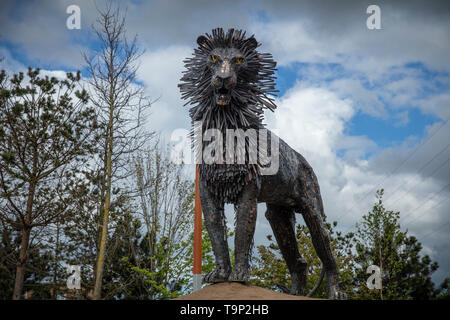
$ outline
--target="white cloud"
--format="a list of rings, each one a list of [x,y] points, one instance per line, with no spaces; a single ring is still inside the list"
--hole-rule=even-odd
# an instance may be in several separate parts
[[[365,172],[363,167],[366,162],[354,156],[350,163],[336,155],[338,150],[349,149],[360,155],[365,153],[369,149],[374,147],[373,142],[363,137],[348,136],[344,132],[346,122],[350,120],[355,112],[355,107],[350,99],[341,99],[333,92],[320,88],[303,88],[298,85],[291,89],[278,102],[278,108],[273,115],[268,118],[268,128],[277,128],[279,136],[293,148],[304,156],[311,165],[319,179],[326,212],[331,219],[335,219],[346,225],[350,223],[347,216],[347,222],[342,222],[340,218],[343,212],[347,212],[354,203],[354,199],[373,186],[367,181],[372,181]],[[354,208],[356,212],[365,212],[358,209],[366,208],[363,204]]]
[[[435,95],[426,99],[421,99],[415,102],[417,105],[424,113],[437,115],[446,121],[450,116],[450,94],[446,92],[439,94]]]
[[[146,88],[146,92],[152,99],[157,99],[151,109],[150,126],[152,130],[162,130],[164,135],[169,135],[174,129],[181,128],[190,129],[190,124],[187,107],[183,107],[184,102],[180,98],[180,93],[177,86],[184,70],[183,60],[191,54],[191,48],[184,46],[171,46],[169,47],[146,52],[142,57],[140,61],[140,66],[137,76],[139,80],[143,82]]]
[[[147,94],[153,99],[159,98],[151,108],[150,127],[168,134],[175,128],[190,128],[188,113],[177,87],[183,68],[182,60],[191,55],[196,36],[218,26],[245,28],[262,43],[261,51],[271,52],[280,65],[286,66],[294,62],[318,63],[322,64],[339,63],[348,73],[341,78],[325,82],[326,77],[335,75],[334,71],[311,67],[302,74],[303,85],[296,85],[277,101],[279,106],[275,113],[268,115],[269,128],[278,128],[279,135],[310,162],[319,179],[327,215],[341,226],[350,226],[371,208],[376,187],[385,187],[387,196],[400,188],[386,203],[404,215],[415,209],[450,179],[450,167],[430,178],[431,171],[417,172],[419,168],[447,143],[450,132],[446,127],[418,153],[393,174],[388,175],[410,155],[419,138],[411,136],[400,145],[381,151],[368,137],[347,135],[345,130],[349,120],[360,110],[372,116],[387,119],[392,117],[399,126],[408,123],[408,108],[418,108],[424,113],[436,115],[445,120],[449,115],[450,97],[447,92],[436,93],[425,97],[419,96],[427,86],[433,86],[416,70],[404,67],[407,62],[421,62],[428,68],[445,73],[437,77],[443,86],[449,86],[450,55],[448,14],[433,4],[409,4],[402,7],[392,2],[381,2],[383,30],[371,31],[365,27],[365,6],[358,2],[297,2],[281,1],[262,1],[258,7],[252,3],[228,2],[224,5],[214,3],[157,1],[149,3],[129,3],[128,25],[130,34],[138,33],[141,44],[149,50],[142,56],[138,77],[145,85]],[[66,1],[55,5],[53,1],[31,2],[20,6],[20,19],[13,19],[8,10],[0,10],[0,24],[7,27],[3,38],[23,50],[22,55],[37,62],[78,67],[82,64],[80,50],[91,39],[86,32],[96,16],[92,1]],[[412,233],[423,235],[425,230],[431,230],[445,220],[448,203],[435,207],[449,193],[442,193],[418,211],[410,213]],[[78,2],[82,11],[82,32],[69,31],[65,28],[66,6]],[[7,57],[5,62],[13,72],[24,68],[6,49],[0,47],[0,55]],[[256,10],[265,10],[270,21],[263,23],[252,21],[248,15]],[[257,236],[261,239],[269,229],[266,221],[259,218]],[[428,241],[425,248],[437,256],[449,247],[440,245],[439,250]],[[448,238],[441,234],[427,239],[448,244]],[[368,159],[361,158],[369,151],[377,151],[376,155]],[[425,140],[439,124],[434,124],[425,134]],[[446,153],[432,165],[436,166],[445,161]],[[389,79],[394,74],[403,74],[399,79]],[[13,2],[8,2],[7,8],[13,8]]]
[[[331,82],[329,88],[338,93],[342,97],[352,97],[355,101],[359,109],[372,116],[386,119],[388,116],[387,110],[386,110],[384,105],[379,99],[376,91],[366,89],[362,84],[362,81],[358,79],[345,78],[341,78]]]
[[[286,65],[295,61],[312,62],[318,62],[324,59],[331,62],[334,60],[329,51],[325,50],[327,45],[312,37],[311,35],[299,21],[278,21],[269,23],[256,23],[250,26],[250,30],[257,35],[257,40],[263,44],[263,49],[265,48],[274,55],[280,65]]]
[[[5,48],[0,47],[0,59],[4,59],[0,62],[0,67],[10,72],[14,72],[25,71],[26,67],[20,62],[15,59],[14,58],[10,52]]]
[[[268,125],[278,129],[282,139],[284,135],[288,142],[308,153],[313,153],[322,157],[326,157],[335,153],[338,141],[343,134],[344,126],[345,121],[349,120],[354,113],[354,108],[350,100],[341,100],[333,93],[324,89],[318,88],[302,88],[298,85],[287,92],[278,102],[278,108],[275,112],[275,122]]]
[[[400,210],[402,219],[402,228],[408,227],[413,234],[424,236],[424,231],[435,227],[437,222],[445,219],[446,215],[445,206],[436,206],[448,197],[448,190],[439,193],[444,183],[437,180],[438,176],[428,176],[439,164],[443,164],[448,154],[444,152],[425,170],[418,172],[418,168],[428,161],[436,152],[436,145],[443,145],[439,142],[450,131],[445,127],[437,134],[412,159],[407,159],[414,149],[408,144],[379,152],[376,158],[365,160],[361,156],[368,150],[376,149],[374,142],[366,138],[347,135],[344,130],[346,124],[355,112],[356,108],[352,100],[339,98],[337,94],[323,88],[307,88],[297,85],[286,93],[278,102],[278,109],[268,117],[268,128],[278,128],[277,134],[308,160],[318,177],[326,213],[330,221],[337,220],[340,227],[347,231],[353,229],[355,222],[360,221],[361,217],[369,211],[375,200],[375,190],[385,188],[385,205],[388,210]],[[354,151],[353,157],[337,157],[337,151],[341,149]],[[426,135],[431,136],[438,127],[432,127]],[[393,170],[401,165],[401,170]],[[450,169],[449,162],[445,168]],[[425,230],[424,225],[428,226]]]

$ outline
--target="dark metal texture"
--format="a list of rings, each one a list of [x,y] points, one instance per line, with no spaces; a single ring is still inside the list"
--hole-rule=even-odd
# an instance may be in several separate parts
[[[283,140],[279,139],[279,169],[274,175],[261,175],[261,162],[249,163],[248,151],[260,143],[257,139],[248,138],[245,143],[246,160],[244,164],[224,163],[200,164],[200,195],[206,227],[210,236],[216,261],[216,270],[206,275],[204,280],[211,283],[223,281],[247,281],[249,276],[249,262],[255,228],[258,202],[267,202],[267,216],[291,275],[292,283],[291,294],[304,295],[306,283],[306,261],[300,256],[295,235],[294,222],[294,212],[301,213],[310,231],[315,250],[322,262],[327,279],[328,296],[332,299],[342,299],[346,296],[339,291],[337,266],[331,249],[330,237],[324,226],[324,211],[318,181],[311,167],[303,157],[287,145]],[[190,106],[189,112],[193,125],[191,136],[198,130],[219,129],[225,142],[225,129],[264,129],[263,119],[264,109],[273,111],[277,108],[270,96],[275,94],[275,71],[276,63],[268,53],[260,53],[256,50],[259,45],[253,36],[246,38],[244,31],[231,29],[225,33],[222,28],[212,30],[212,35],[200,36],[197,40],[198,45],[192,57],[184,60],[186,69],[179,85],[182,96]],[[234,203],[236,213],[235,250],[235,264],[232,270],[228,249],[224,208],[224,203]],[[203,141],[199,144],[194,144],[197,160],[208,144]],[[271,145],[270,140],[275,135],[269,131],[267,146]],[[223,154],[227,152],[224,143]],[[200,122],[201,128],[194,127]]]

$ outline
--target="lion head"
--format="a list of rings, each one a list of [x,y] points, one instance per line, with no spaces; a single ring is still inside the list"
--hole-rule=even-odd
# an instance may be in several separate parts
[[[188,99],[187,104],[191,104],[190,115],[192,121],[201,121],[206,128],[216,128],[220,130],[227,128],[237,128],[260,127],[263,119],[264,109],[274,110],[276,106],[271,95],[275,95],[275,71],[276,63],[273,59],[271,54],[265,53],[260,53],[256,50],[259,45],[253,35],[247,38],[244,31],[240,30],[230,29],[225,33],[222,28],[212,29],[212,35],[207,33],[198,37],[197,41],[198,47],[194,51],[193,57],[184,60],[186,69],[179,85],[183,99]]]
[[[183,99],[188,99],[185,105],[190,104],[189,112],[193,125],[190,136],[195,140],[194,134],[199,128],[193,126],[201,126],[201,132],[205,129],[218,129],[221,133],[225,134],[226,129],[258,129],[264,126],[262,122],[265,109],[274,110],[276,106],[272,97],[276,93],[275,86],[275,73],[276,63],[270,53],[260,53],[256,50],[259,45],[254,36],[246,37],[245,33],[241,30],[230,29],[225,33],[222,28],[217,28],[212,31],[212,35],[207,33],[198,37],[197,41],[198,47],[194,49],[193,56],[184,60],[186,69],[179,85]],[[255,164],[214,164],[200,166],[200,175],[206,182],[208,188],[218,201],[236,203],[243,186],[253,180],[258,178],[259,166]],[[200,152],[204,149],[206,141],[201,144],[193,144],[197,159],[201,159]],[[246,151],[249,145],[255,146],[257,142],[249,138],[246,142]]]

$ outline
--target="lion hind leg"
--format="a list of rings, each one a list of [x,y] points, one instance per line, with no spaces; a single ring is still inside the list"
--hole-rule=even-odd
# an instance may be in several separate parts
[[[294,295],[305,295],[306,284],[307,266],[306,261],[300,254],[295,233],[295,218],[294,209],[287,207],[278,206],[271,204],[267,204],[267,210],[265,215],[270,224],[281,252],[291,274],[292,286],[290,293]]]
[[[308,187],[306,192],[306,196],[303,200],[303,204],[302,215],[310,232],[313,245],[317,254],[322,262],[324,270],[326,275],[328,292],[329,299],[346,299],[346,295],[339,290],[338,279],[338,274],[336,261],[332,252],[331,241],[329,234],[324,225],[324,216],[322,200],[318,188]]]

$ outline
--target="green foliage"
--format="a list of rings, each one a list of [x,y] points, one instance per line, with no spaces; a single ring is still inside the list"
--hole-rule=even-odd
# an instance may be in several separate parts
[[[138,153],[133,162],[135,170],[134,177],[134,187],[137,191],[138,209],[141,218],[144,235],[140,245],[141,249],[145,251],[145,257],[133,263],[131,270],[143,278],[148,288],[148,299],[163,299],[176,296],[186,282],[185,276],[188,267],[184,262],[186,256],[189,249],[189,236],[193,226],[194,198],[194,186],[192,181],[186,178],[183,172],[183,166],[175,164],[171,161],[167,150],[160,148],[158,141],[154,146],[145,152]]]
[[[358,242],[356,246],[357,253],[355,261],[358,265],[355,277],[355,285],[360,299],[429,299],[434,297],[435,292],[433,283],[431,279],[431,274],[438,269],[438,264],[432,261],[428,255],[421,256],[420,252],[423,247],[414,236],[408,236],[407,231],[401,231],[399,223],[400,213],[385,209],[382,200],[384,190],[379,190],[376,195],[377,202],[369,213],[363,216],[361,223],[357,224],[357,234]],[[367,275],[366,270],[371,264],[380,267],[382,274],[382,290],[369,290],[366,285]]]
[[[90,101],[87,92],[79,87],[80,73],[68,73],[65,80],[40,75],[40,70],[30,68],[26,74],[20,73],[10,76],[3,70],[0,74],[0,299],[11,299],[18,263],[25,262],[24,291],[33,291],[32,299],[55,299],[58,294],[65,294],[66,264],[82,265],[81,298],[90,298],[94,286],[96,265],[105,195],[105,172],[104,159],[105,127],[98,125],[94,109],[85,105]],[[117,181],[113,184],[102,294],[104,299],[169,299],[192,291],[194,186],[192,180],[185,177],[182,166],[173,164],[165,151],[156,145],[145,152],[136,153],[137,149],[125,149],[131,138],[115,145],[126,154],[116,166]],[[383,190],[377,191],[377,201],[370,212],[363,216],[354,233],[337,232],[337,222],[324,224],[330,233],[340,275],[340,288],[352,299],[449,299],[449,278],[435,290],[431,276],[439,266],[426,255],[421,255],[422,245],[416,238],[401,230],[399,223],[400,213],[387,210],[382,203]],[[280,290],[279,286],[291,287],[290,275],[274,240],[268,235],[269,246],[258,246],[257,255],[253,258],[251,283],[273,290]],[[299,250],[308,263],[307,292],[311,290],[317,281],[322,267],[313,247],[308,227],[297,224],[296,233]],[[204,275],[216,267],[209,235],[203,225],[202,234],[202,265]],[[369,290],[365,284],[369,275],[365,272],[370,265],[378,265],[382,271],[382,290]],[[21,241],[26,232],[30,232],[32,241],[27,245],[25,258],[20,262]],[[316,293],[316,297],[326,297],[325,280]],[[119,122],[117,126],[127,131],[131,122]],[[118,179],[121,173],[128,179]]]
[[[111,204],[111,212],[102,290],[102,298],[107,299],[166,299],[186,293],[192,282],[192,261],[188,261],[192,254],[192,233],[194,189],[192,181],[184,176],[182,167],[172,163],[159,147],[149,149],[147,153],[140,153],[134,158],[135,171],[129,184],[114,188]],[[102,194],[101,170],[97,171],[88,166],[80,174],[71,191],[67,217],[64,223],[64,240],[59,251],[65,253],[59,257],[68,263],[82,266],[81,296],[90,299],[94,283],[94,273],[99,240],[98,226],[101,221],[101,210],[100,206]],[[212,264],[211,250],[208,237],[204,237],[204,254]]]
[[[29,260],[25,270],[24,293],[28,293],[29,299],[40,300],[53,298],[52,294],[54,287],[51,282],[52,266],[49,262],[53,260],[53,256],[47,245],[42,244],[32,244],[28,250]],[[8,300],[12,297],[16,272],[17,259],[21,241],[21,233],[12,229],[6,225],[2,225],[0,236],[0,300]]]
[[[439,300],[450,300],[450,279],[448,276],[442,283],[436,291],[436,299]]]
[[[436,291],[431,278],[432,273],[437,270],[438,266],[437,262],[432,262],[429,256],[421,254],[422,246],[414,236],[409,236],[407,231],[401,231],[399,223],[400,213],[391,211],[385,209],[382,202],[383,190],[378,190],[377,195],[377,202],[369,213],[363,216],[361,222],[357,224],[357,232],[344,234],[334,230],[338,223],[326,224],[332,240],[332,247],[336,258],[339,271],[341,289],[348,295],[349,299],[431,299],[435,298],[448,299],[448,278]],[[264,287],[274,290],[279,290],[278,284],[289,288],[291,285],[289,272],[276,243],[268,235],[269,246],[258,246],[258,256],[254,258],[254,263],[252,267],[252,283]],[[296,234],[300,252],[308,264],[307,293],[311,290],[320,275],[321,263],[314,250],[308,229],[302,225],[298,225]],[[369,276],[366,272],[369,265],[376,265],[380,267],[382,272],[382,290],[368,289],[366,283]],[[316,297],[327,297],[324,281],[316,293]]]
[[[17,239],[14,239],[13,233],[11,229],[7,225],[3,224],[1,225],[0,242],[0,299],[3,300],[11,299],[13,294],[14,282],[16,267],[15,262],[17,254],[17,249],[20,243],[17,243]]]
[[[291,287],[290,273],[278,247],[271,235],[267,237],[270,242],[268,246],[257,246],[258,254],[254,259],[252,267],[252,278],[251,283],[276,291],[280,291],[279,285],[289,288]],[[353,294],[351,284],[354,266],[352,251],[354,240],[354,236],[352,232],[342,236],[341,232],[335,232],[329,223],[324,224],[332,237],[332,247],[335,254],[340,275],[340,285],[343,291],[349,296]],[[301,255],[307,261],[308,269],[308,274],[306,291],[310,292],[315,285],[321,273],[322,265],[314,249],[308,228],[304,225],[297,225],[296,230],[297,241]],[[327,298],[327,294],[325,285],[325,280],[316,292],[315,297]],[[337,226],[337,222],[333,222],[333,227]]]
[[[79,84],[81,77],[80,71],[75,74],[67,73],[65,80],[47,76],[41,76],[39,69],[28,68],[26,75],[21,72],[9,77],[5,71],[0,71],[0,221],[20,231],[24,242],[16,253],[17,269],[23,275],[25,269],[19,266],[26,266],[29,261],[33,244],[28,240],[36,228],[42,228],[47,232],[48,226],[66,213],[69,191],[72,186],[73,179],[80,171],[86,156],[90,155],[95,149],[96,137],[93,133],[96,128],[95,122],[96,114],[94,109],[85,105],[89,98],[86,91]],[[21,296],[22,283],[17,281],[15,292],[16,299]]]

